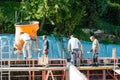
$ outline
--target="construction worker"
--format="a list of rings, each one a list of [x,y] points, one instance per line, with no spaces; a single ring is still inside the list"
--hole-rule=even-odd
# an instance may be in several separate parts
[[[28,58],[31,59],[32,58],[31,53],[31,47],[32,43],[30,35],[26,33],[22,32],[20,32],[20,40],[23,40],[24,42],[23,47],[22,51],[23,49],[23,56],[25,60],[26,58],[26,50],[28,53]]]
[[[93,64],[94,66],[98,66],[98,55],[100,50],[99,47],[99,43],[97,39],[93,36],[91,36],[90,39],[92,42],[92,49],[89,51],[94,53],[93,56]]]
[[[81,44],[79,40],[72,35],[71,35],[69,40],[68,43],[68,50],[71,54],[71,61],[73,65],[78,66],[79,62],[78,64],[79,60],[79,59],[81,55],[80,49],[81,51],[80,47],[81,49]]]

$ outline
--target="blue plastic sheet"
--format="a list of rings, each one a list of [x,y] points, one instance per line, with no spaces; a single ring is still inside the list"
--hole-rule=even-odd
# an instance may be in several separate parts
[[[49,52],[48,57],[51,58],[70,58],[70,54],[67,50],[67,46],[68,42],[69,39],[67,38],[63,38],[60,40],[59,41],[56,37],[52,36],[46,36],[48,37],[49,45]],[[119,57],[120,57],[120,52],[119,54],[120,49],[120,45],[108,44],[100,44],[100,50],[99,57],[112,57],[112,49],[115,48],[116,48],[116,56]],[[9,55],[10,53],[10,58],[17,58],[17,54],[14,54],[13,48],[15,37],[15,35],[13,34],[0,34],[0,38],[2,39],[4,37],[8,37],[8,38],[10,41],[10,50]],[[81,42],[84,47],[84,58],[92,58],[92,54],[88,54],[87,52],[91,49],[92,43],[92,42],[81,41]],[[37,58],[41,56],[42,52],[37,52],[34,50],[32,50],[32,58]],[[38,36],[39,40],[39,48],[42,49],[43,43],[42,36]],[[2,43],[0,43],[0,46],[4,47],[6,43],[7,44],[9,43],[5,40],[1,40],[4,42]],[[3,52],[8,51],[8,49],[6,48],[2,48],[4,49]],[[33,41],[33,47],[35,47],[35,43]],[[23,54],[21,54],[20,57],[23,58]],[[38,55],[39,54],[41,55]]]

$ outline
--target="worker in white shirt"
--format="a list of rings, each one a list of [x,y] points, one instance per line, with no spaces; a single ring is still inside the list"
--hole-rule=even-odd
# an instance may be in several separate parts
[[[71,54],[71,61],[73,65],[78,66],[79,62],[78,64],[79,60],[79,59],[81,55],[81,44],[79,40],[72,35],[71,34],[70,39],[68,42],[68,50]]]
[[[32,58],[31,53],[31,47],[32,43],[30,35],[26,33],[22,32],[20,34],[20,40],[23,40],[24,41],[23,48],[23,56],[25,60],[26,58],[26,50],[28,53],[28,59],[31,59]]]

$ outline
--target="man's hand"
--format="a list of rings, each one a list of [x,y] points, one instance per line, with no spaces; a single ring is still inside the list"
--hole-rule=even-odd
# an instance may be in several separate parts
[[[68,48],[68,52],[71,52],[70,48],[69,50]]]
[[[91,49],[91,50],[86,53],[89,53],[93,52],[93,49]]]
[[[18,49],[14,47],[13,50],[16,51]]]
[[[93,49],[91,49],[90,52],[93,52]]]

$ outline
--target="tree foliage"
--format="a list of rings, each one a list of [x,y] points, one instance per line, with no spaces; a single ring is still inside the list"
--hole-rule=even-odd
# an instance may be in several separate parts
[[[14,33],[15,29],[14,28],[15,18],[14,13],[15,15],[15,10],[17,10],[20,5],[18,2],[15,3],[11,1],[12,2],[7,1],[9,2],[4,2],[6,1],[2,2],[1,0],[0,7],[0,33]]]
[[[87,14],[84,18],[83,26],[91,28],[93,28],[94,25],[96,21],[95,18],[97,17],[101,17],[106,10],[107,4],[107,0],[82,0],[83,5],[87,6],[86,7],[86,10]]]
[[[120,0],[108,0],[113,3],[117,3],[120,4]]]
[[[56,0],[58,1],[54,0],[26,0],[26,1],[22,3],[22,10],[24,13],[24,20],[32,20],[37,19],[41,21],[41,24],[48,23],[55,26],[53,33],[56,34],[60,34],[58,33],[65,35],[66,33],[71,34],[74,30],[75,26],[80,24],[80,22],[82,19],[86,14],[85,10],[85,6],[83,6],[81,5],[81,1],[79,0]],[[44,21],[49,21],[47,22]]]
[[[2,1],[0,4],[0,28],[1,33],[14,33],[14,26],[15,22],[24,21],[38,20],[40,23],[40,31],[38,31],[38,33],[43,34],[53,34],[63,36],[67,36],[71,34],[73,34],[77,35],[76,37],[86,40],[89,40],[87,39],[91,34],[91,32],[84,33],[86,32],[83,30],[91,28],[95,30],[94,31],[98,29],[102,29],[109,32],[110,29],[112,31],[110,31],[113,35],[118,36],[120,36],[120,35],[117,34],[120,32],[119,28],[120,24],[120,19],[119,21],[120,15],[120,7],[119,0],[14,0],[10,0],[6,1]],[[85,28],[83,29],[81,30],[81,28]]]
[[[116,3],[112,3],[109,1],[108,0],[108,5],[106,11],[103,16],[103,17],[106,21],[111,23],[112,24],[119,26],[120,26],[120,4]]]

